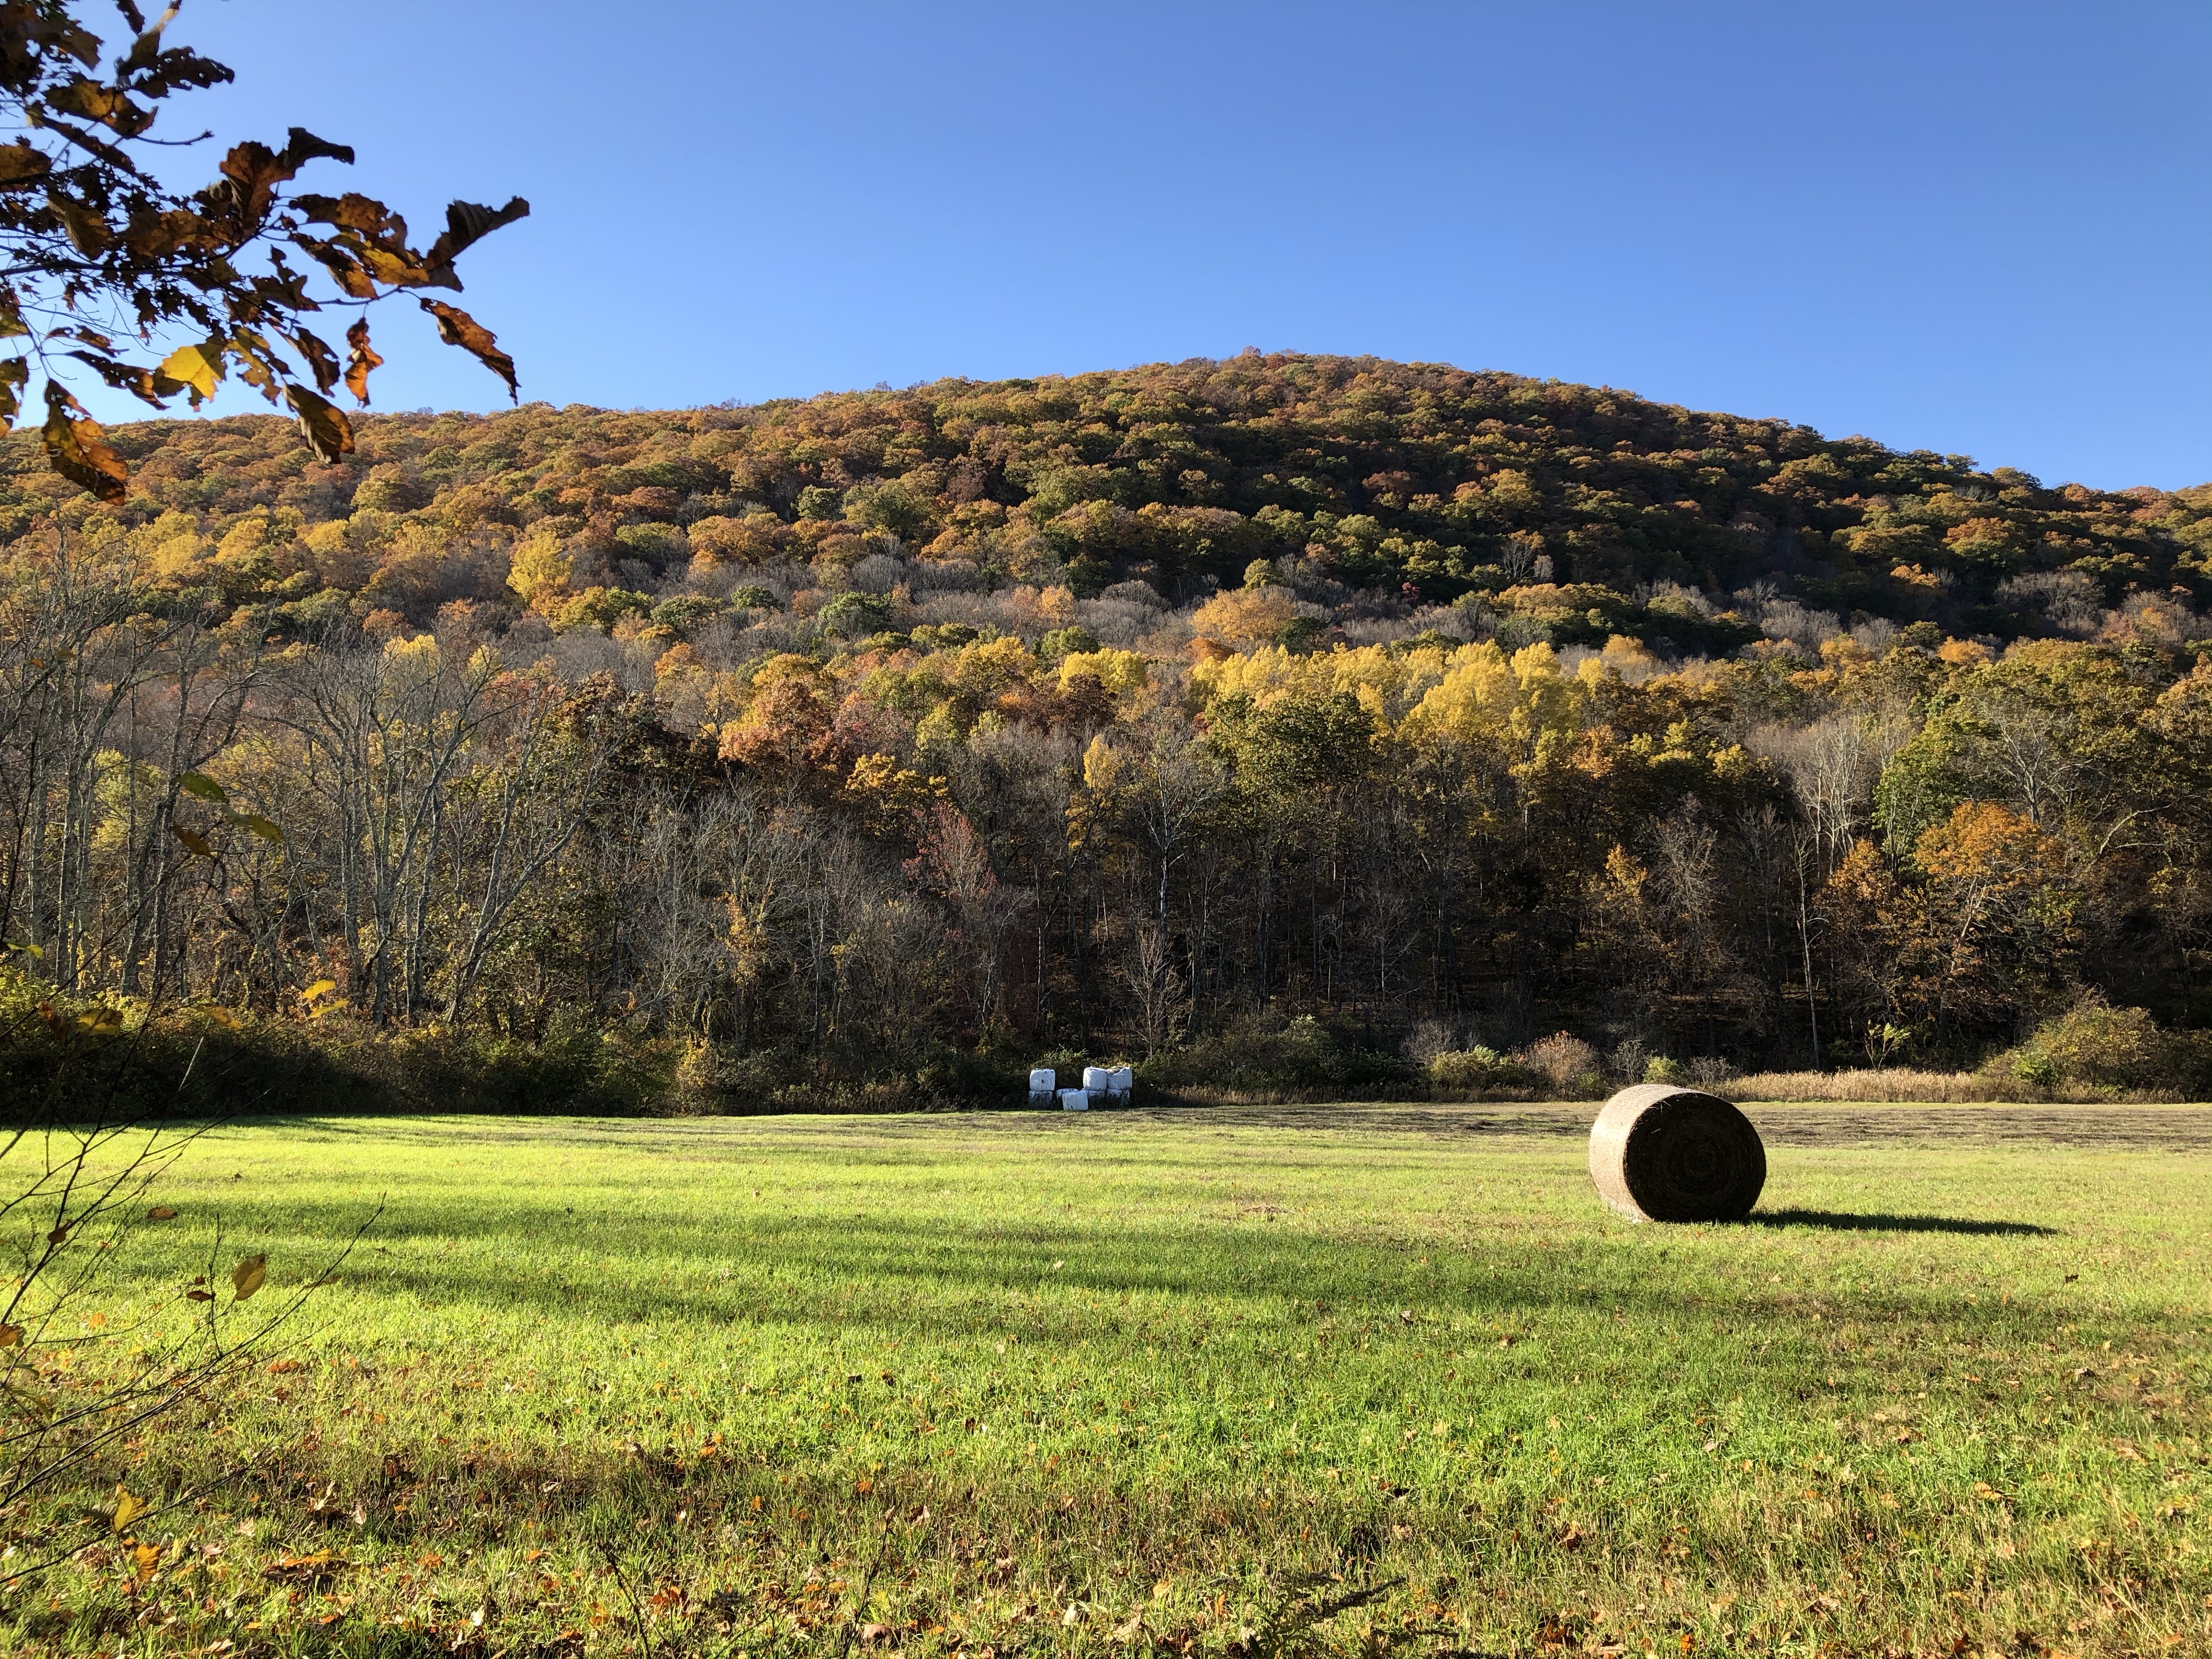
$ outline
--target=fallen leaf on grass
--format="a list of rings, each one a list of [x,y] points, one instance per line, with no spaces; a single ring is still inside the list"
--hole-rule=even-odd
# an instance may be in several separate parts
[[[175,1208],[166,1206],[155,1206],[148,1211],[146,1218],[150,1221],[164,1221],[176,1219],[179,1213]]]
[[[269,1375],[283,1375],[298,1372],[303,1369],[303,1363],[296,1358],[286,1358],[270,1362],[264,1369]]]
[[[250,1297],[264,1286],[266,1278],[266,1255],[256,1254],[242,1259],[234,1268],[232,1275],[236,1300],[242,1301]]]
[[[146,1502],[128,1492],[122,1485],[116,1487],[113,1511],[107,1516],[112,1531],[121,1534],[138,1517],[145,1513],[149,1507]]]
[[[326,1550],[306,1555],[285,1554],[264,1569],[264,1576],[275,1580],[297,1580],[313,1581],[327,1577],[352,1566],[352,1563]]]

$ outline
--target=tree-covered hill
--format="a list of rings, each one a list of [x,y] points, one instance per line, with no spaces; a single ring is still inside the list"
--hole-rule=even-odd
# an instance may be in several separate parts
[[[0,452],[0,1026],[44,1042],[46,1000],[74,997],[88,1020],[145,1008],[321,1052],[359,1041],[389,1066],[447,1051],[637,1066],[646,1094],[710,1105],[1009,1097],[1040,1054],[1143,1055],[1153,1080],[1237,1087],[1405,1087],[1424,1059],[1437,1087],[1580,1088],[1665,1067],[2004,1060],[2009,1087],[2203,1088],[2212,1076],[2212,491],[2108,493],[1589,389],[1368,360],[1245,356],[1060,380],[937,386],[664,414],[551,408],[364,419],[355,456],[325,465],[273,418],[123,427],[130,493],[104,505],[52,474],[26,434]]]
[[[103,508],[47,473],[27,434],[9,440],[0,534],[22,535],[42,517],[114,521],[158,545],[166,584],[232,603],[275,602],[295,626],[383,607],[419,624],[452,599],[520,606],[512,562],[552,559],[570,596],[602,589],[568,623],[598,626],[683,592],[722,597],[745,569],[805,567],[830,592],[872,555],[933,567],[950,585],[1065,584],[1084,599],[1133,579],[1187,603],[1269,561],[1318,623],[1381,625],[1459,601],[1453,634],[1594,645],[1626,635],[1666,657],[1727,654],[1765,637],[1808,648],[1841,631],[1915,627],[1926,637],[2094,636],[2142,615],[2190,638],[2212,583],[2212,490],[2102,492],[1924,452],[1896,453],[1866,438],[1826,439],[1807,428],[1659,405],[1622,392],[1376,360],[1252,355],[1058,379],[965,381],[662,414],[532,406],[489,416],[394,415],[362,421],[357,455],[325,467],[274,416],[136,424],[112,434],[136,475],[129,501]]]

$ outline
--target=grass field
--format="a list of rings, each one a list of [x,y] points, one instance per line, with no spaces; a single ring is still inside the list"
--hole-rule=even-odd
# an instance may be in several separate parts
[[[2212,1110],[1758,1108],[1772,1171],[1753,1223],[1703,1228],[1632,1227],[1595,1205],[1579,1134],[1594,1109],[1360,1108],[1140,1114],[729,1121],[327,1120],[239,1126],[199,1146],[159,1195],[183,1213],[129,1246],[116,1320],[202,1271],[218,1219],[228,1253],[266,1249],[275,1289],[308,1279],[381,1201],[382,1218],[243,1395],[149,1431],[50,1513],[26,1548],[88,1547],[0,1600],[0,1647],[112,1654],[903,1654],[1113,1653],[2211,1654]],[[81,1517],[119,1482],[159,1507],[124,1540]]]

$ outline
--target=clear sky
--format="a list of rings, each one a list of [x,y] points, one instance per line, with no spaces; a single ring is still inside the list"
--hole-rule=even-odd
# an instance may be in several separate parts
[[[177,34],[234,65],[240,83],[188,101],[224,139],[302,125],[359,149],[356,168],[317,163],[307,187],[368,189],[434,229],[447,197],[531,198],[535,215],[469,252],[461,299],[518,358],[525,397],[617,407],[672,406],[961,376],[1031,375],[1262,349],[1370,354],[1619,386],[1668,403],[1771,416],[2109,487],[2212,478],[2212,4],[2187,3],[1591,3],[882,4],[471,0],[186,0]],[[492,407],[501,389],[402,298],[380,310],[380,407]]]

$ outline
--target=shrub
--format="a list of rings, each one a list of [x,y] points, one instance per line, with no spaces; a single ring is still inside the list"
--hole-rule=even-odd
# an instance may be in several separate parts
[[[1324,1091],[1347,1091],[1377,1089],[1406,1082],[1412,1069],[1398,1054],[1363,1047],[1306,1015],[1274,1030],[1255,1025],[1200,1040],[1183,1050],[1159,1054],[1137,1066],[1139,1079],[1149,1085],[1261,1093]]]
[[[2199,1079],[2204,1068],[2203,1042],[2197,1034],[2163,1032],[2146,1010],[2112,1007],[2092,993],[2065,1014],[2043,1023],[2027,1041],[1996,1058],[1984,1070],[2044,1089],[2077,1085],[2124,1091],[2185,1088]]]
[[[1517,1063],[1539,1074],[1564,1097],[1591,1097],[1604,1092],[1603,1073],[1597,1052],[1590,1044],[1564,1031],[1535,1042],[1513,1055]]]
[[[1468,1049],[1437,1053],[1427,1063],[1430,1081],[1440,1087],[1456,1090],[1476,1090],[1527,1087],[1533,1080],[1528,1071],[1496,1050],[1478,1044]]]
[[[1642,1079],[1644,1083],[1673,1086],[1683,1085],[1688,1080],[1688,1073],[1683,1064],[1668,1057],[1662,1055],[1652,1057],[1645,1066]]]

